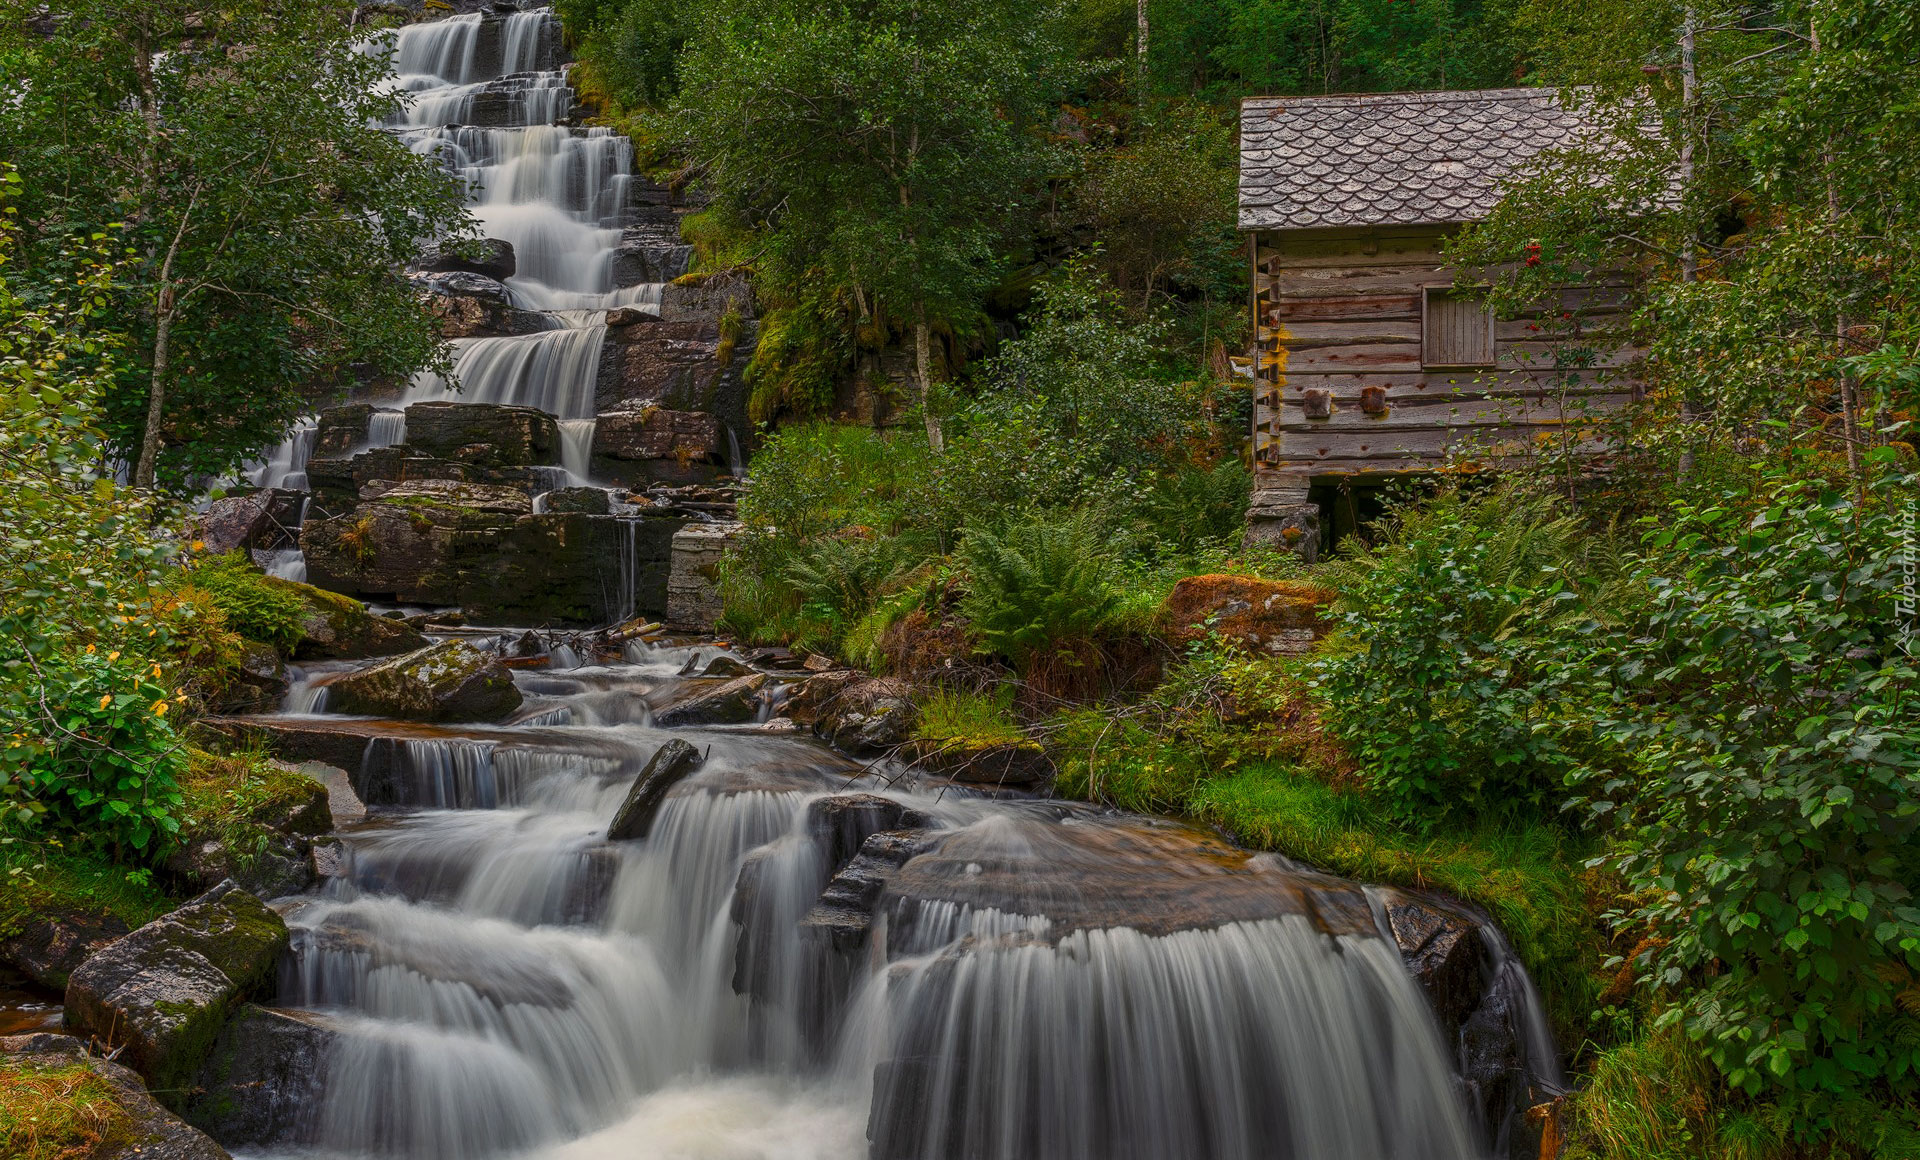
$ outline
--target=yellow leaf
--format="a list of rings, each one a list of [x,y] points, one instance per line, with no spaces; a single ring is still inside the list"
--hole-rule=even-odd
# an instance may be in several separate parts
[[[120,657],[121,653],[117,650],[113,650],[108,653],[107,658],[110,663],[116,661]]]
[[[100,702],[100,708],[104,709],[108,707],[111,701],[111,694],[106,694],[101,697]]]

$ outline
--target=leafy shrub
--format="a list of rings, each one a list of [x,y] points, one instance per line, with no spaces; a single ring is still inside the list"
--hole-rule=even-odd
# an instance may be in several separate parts
[[[270,645],[283,653],[290,652],[303,636],[306,605],[295,592],[274,583],[240,551],[200,561],[190,572],[192,586],[208,595],[224,617],[226,627],[248,639]]]
[[[842,536],[825,538],[802,550],[787,567],[787,579],[801,599],[801,613],[824,624],[834,643],[838,643],[852,627],[873,612],[888,585],[901,571],[906,554],[898,540]]]
[[[1155,480],[1142,505],[1143,524],[1149,538],[1169,551],[1188,553],[1237,540],[1243,530],[1252,488],[1252,476],[1237,459],[1227,458],[1210,468],[1189,467]]]
[[[1073,511],[1036,513],[997,533],[978,528],[968,530],[959,554],[967,574],[967,591],[960,608],[989,650],[1026,668],[1037,658],[1093,638],[1106,629],[1122,601],[1115,584],[1114,547],[1096,511],[1086,507]]]
[[[1683,1025],[1735,1087],[1754,1093],[1772,1085],[1803,1093],[1871,1092],[1896,1104],[1920,1094],[1920,811],[1920,672],[1902,647],[1896,603],[1914,547],[1910,525],[1914,479],[1883,479],[1866,509],[1814,482],[1777,484],[1764,502],[1678,503],[1649,529],[1648,551],[1633,576],[1653,594],[1645,614],[1565,655],[1563,671],[1592,676],[1601,708],[1597,730],[1619,753],[1612,766],[1584,765],[1573,776],[1593,817],[1616,826],[1617,862],[1638,903],[1619,918],[1657,933],[1644,954],[1645,977],[1665,996],[1663,1022]]]
[[[1478,495],[1447,489],[1423,505],[1400,507],[1378,547],[1361,547],[1323,572],[1322,579],[1344,593],[1333,614],[1344,638],[1315,668],[1326,724],[1351,748],[1402,819],[1428,827],[1446,815],[1477,816],[1518,809],[1538,811],[1558,804],[1561,777],[1579,740],[1561,727],[1565,684],[1573,675],[1547,662],[1560,645],[1550,639],[1606,609],[1617,596],[1619,556],[1611,536],[1596,534],[1559,499],[1512,483]]]
[[[184,766],[184,750],[167,714],[177,714],[184,699],[159,681],[161,667],[114,650],[101,652],[96,649],[48,664],[44,685],[49,698],[43,709],[46,728],[39,736],[15,733],[6,741],[6,762],[18,768],[24,799],[15,809],[14,823],[32,822],[40,830],[77,835],[85,843],[156,853],[179,828],[172,811],[181,801],[176,779]]]

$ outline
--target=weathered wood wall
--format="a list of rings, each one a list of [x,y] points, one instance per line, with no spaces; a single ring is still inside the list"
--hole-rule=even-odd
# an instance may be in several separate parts
[[[1555,369],[1573,343],[1550,341],[1537,317],[1496,324],[1496,365],[1485,369],[1428,369],[1422,362],[1422,302],[1427,287],[1450,287],[1454,276],[1439,250],[1446,232],[1433,228],[1256,233],[1250,243],[1256,328],[1256,459],[1262,476],[1366,475],[1438,468],[1451,450],[1485,464],[1513,458],[1530,443],[1559,434],[1564,418],[1579,419],[1620,406],[1634,389],[1625,371],[1639,352],[1614,349],[1592,366],[1574,370]],[[1619,325],[1618,315],[1591,309],[1582,315],[1584,333],[1602,333]],[[1604,352],[1617,340],[1595,343]]]

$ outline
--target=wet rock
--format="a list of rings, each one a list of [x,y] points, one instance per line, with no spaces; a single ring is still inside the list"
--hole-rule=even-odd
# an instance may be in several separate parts
[[[471,463],[486,467],[521,467],[554,464],[558,455],[558,435],[555,418],[545,412],[528,407],[484,403],[430,402],[415,404],[407,410],[407,447],[430,457]]]
[[[229,878],[255,897],[275,898],[298,893],[313,883],[312,841],[334,828],[328,786],[297,771],[283,770],[273,775],[271,795],[246,816],[246,830],[230,827],[211,835],[188,828],[182,833],[182,842],[164,866],[169,877],[193,891],[204,891]],[[238,831],[241,835],[241,849],[228,845],[227,836]]]
[[[359,769],[372,739],[382,735],[382,727],[365,722],[268,716],[244,718],[205,718],[202,723],[228,736],[238,745],[261,747],[281,760],[295,764],[312,762],[347,770]]]
[[[555,328],[554,320],[541,313],[519,309],[512,304],[511,294],[502,283],[482,275],[468,272],[414,275],[412,280],[428,292],[427,306],[437,322],[440,335],[445,338],[502,337],[538,333]]]
[[[752,284],[742,275],[727,273],[692,275],[675,280],[663,287],[660,313],[663,321],[670,323],[695,321],[717,322],[730,313],[751,317],[753,310]]]
[[[19,971],[41,985],[56,990],[65,990],[73,971],[92,954],[128,933],[126,924],[111,914],[74,908],[63,908],[58,910],[36,909],[15,934],[0,940],[0,963]]]
[[[545,496],[546,512],[559,514],[570,513],[596,515],[608,515],[611,511],[611,500],[607,490],[595,487],[566,487],[547,492]]]
[[[729,680],[716,686],[702,688],[674,704],[657,710],[653,716],[654,724],[662,728],[722,724],[739,724],[753,721],[758,713],[762,693],[767,683],[767,677],[756,674]]]
[[[703,759],[699,751],[688,742],[677,738],[668,741],[656,752],[634,782],[609,828],[609,841],[623,841],[643,838],[648,835],[653,821],[669,790],[699,767]]]
[[[889,881],[910,859],[932,848],[939,838],[926,830],[876,832],[867,837],[856,854],[834,874],[815,904],[801,922],[803,936],[823,940],[842,954],[853,955],[864,951],[871,931],[872,921]]]
[[[188,529],[188,540],[202,545],[201,550],[211,556],[252,549],[269,550],[290,547],[297,539],[302,499],[300,492],[267,488],[246,494],[228,496],[210,503],[206,511],[194,517]]]
[[[90,1069],[112,1088],[115,1102],[128,1118],[126,1138],[102,1142],[85,1154],[88,1160],[231,1160],[227,1152],[205,1134],[170,1113],[153,1098],[137,1074],[121,1064],[90,1055],[81,1040],[64,1035],[40,1034],[0,1038],[0,1068],[64,1068],[78,1065]]]
[[[647,310],[634,306],[620,306],[608,311],[606,317],[606,325],[611,329],[623,329],[630,326],[658,323],[660,318],[657,312]]]
[[[808,808],[806,820],[807,833],[821,854],[821,861],[829,878],[859,853],[869,836],[884,831],[922,829],[932,825],[932,819],[918,810],[896,800],[873,794],[858,793],[835,795],[813,801]]]
[[[372,414],[376,409],[371,403],[350,403],[324,409],[319,414],[312,455],[322,457],[343,455],[364,444],[368,438]]]
[[[185,1091],[235,1005],[272,985],[276,960],[289,938],[280,916],[231,882],[225,882],[179,909],[131,933],[93,955],[73,971],[66,990],[65,1018],[68,1029],[123,1048],[126,1061],[174,1102]]]
[[[517,264],[512,243],[501,239],[483,238],[449,245],[428,244],[421,258],[412,263],[411,270],[423,272],[468,272],[501,281],[515,276]]]
[[[447,641],[356,671],[329,684],[329,706],[335,712],[428,721],[492,721],[504,718],[520,707],[523,697],[499,658],[460,641]]]
[[[671,282],[685,274],[691,258],[693,247],[679,242],[677,227],[672,229],[671,241],[645,226],[628,227],[613,257],[613,279],[616,286]]]
[[[853,756],[868,756],[894,749],[908,741],[917,715],[905,684],[896,680],[869,677],[850,671],[823,672],[802,682],[790,695],[784,709],[789,717]]]
[[[732,678],[753,675],[754,670],[747,665],[729,656],[721,655],[710,659],[701,670],[701,676],[709,678]]]
[[[1449,1039],[1456,1036],[1467,1017],[1481,1004],[1488,982],[1486,967],[1489,957],[1477,923],[1467,916],[1441,910],[1406,895],[1396,895],[1385,907],[1390,929],[1411,974],[1423,989]]]
[[[545,640],[536,632],[530,630],[510,641],[504,641],[499,651],[503,657],[510,659],[534,659],[547,656],[549,651]]]
[[[1180,580],[1160,611],[1161,629],[1169,643],[1179,648],[1217,636],[1253,651],[1273,655],[1292,655],[1308,652],[1330,627],[1321,615],[1337,596],[1331,590],[1299,581],[1271,581],[1233,575],[1203,575]]]
[[[185,1119],[230,1148],[293,1148],[313,1141],[316,1117],[324,1094],[328,1063],[337,1036],[319,1017],[307,1012],[273,1010],[248,1004],[239,1009],[221,1031],[195,1077],[194,1090],[184,1107]]]

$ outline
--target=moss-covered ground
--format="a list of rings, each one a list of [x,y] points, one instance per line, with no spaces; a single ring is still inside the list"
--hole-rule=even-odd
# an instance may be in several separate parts
[[[33,1064],[0,1063],[0,1155],[10,1160],[80,1160],[106,1154],[131,1141],[133,1125],[114,1088],[85,1065],[67,1063],[51,1066]]]

